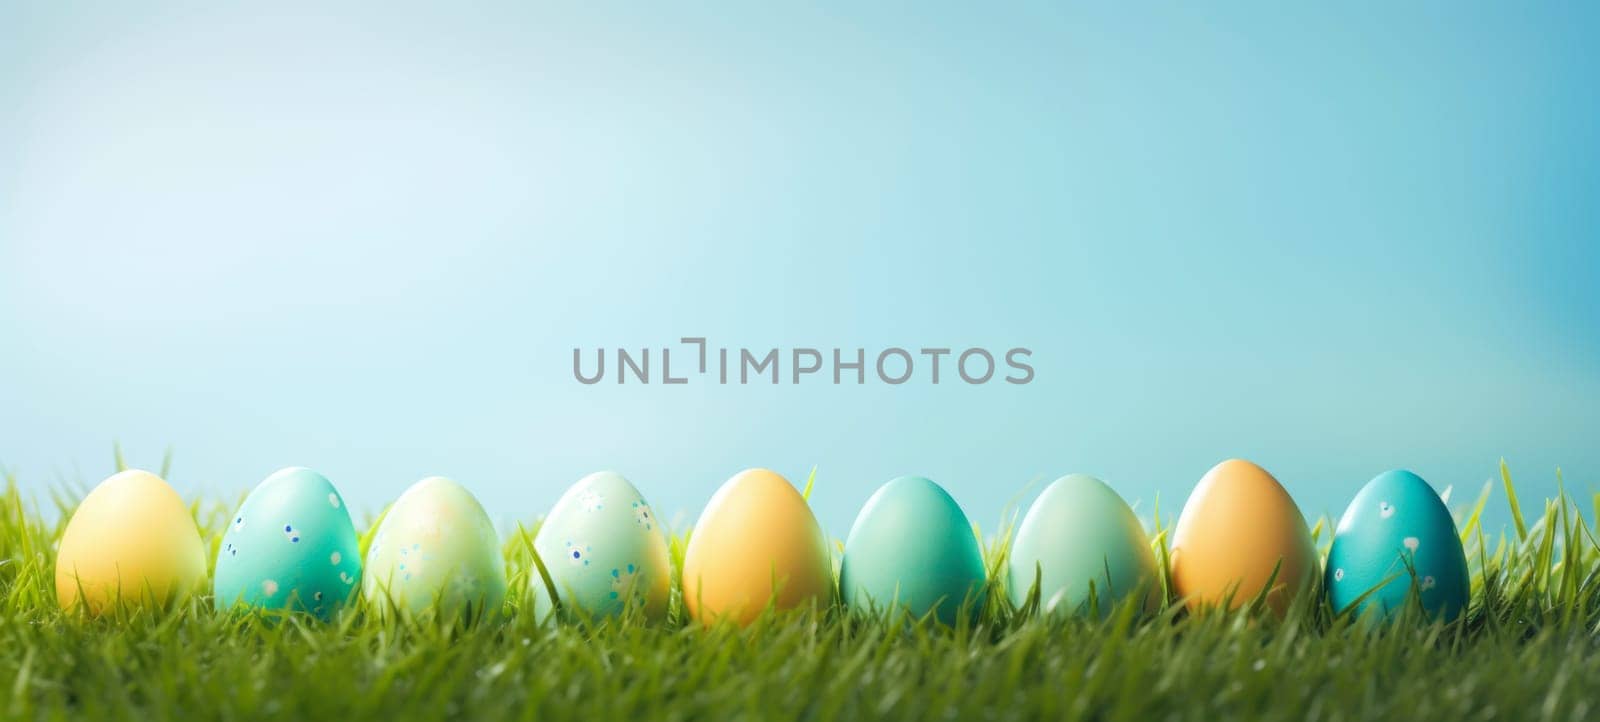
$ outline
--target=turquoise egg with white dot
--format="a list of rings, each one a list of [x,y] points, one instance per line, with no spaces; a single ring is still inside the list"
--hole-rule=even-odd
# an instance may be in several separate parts
[[[552,586],[563,610],[592,616],[617,615],[633,604],[648,619],[664,618],[670,593],[670,560],[665,530],[648,502],[626,478],[616,472],[604,471],[585,476],[566,491],[540,525],[533,544],[549,577],[548,584],[541,574],[530,579],[535,614],[542,619],[556,608],[551,596]]]
[[[1427,616],[1450,620],[1460,615],[1467,606],[1470,582],[1465,553],[1451,514],[1442,499],[1426,481],[1408,470],[1386,471],[1366,484],[1347,508],[1337,526],[1324,573],[1330,602],[1336,611],[1349,610],[1358,615],[1372,614],[1379,618],[1392,618],[1415,595]]]
[[[273,473],[252,491],[230,519],[218,551],[213,580],[214,601],[218,609],[242,606],[303,611],[327,620],[343,607],[359,588],[362,572],[357,535],[342,497],[331,482],[319,472],[295,466]]]

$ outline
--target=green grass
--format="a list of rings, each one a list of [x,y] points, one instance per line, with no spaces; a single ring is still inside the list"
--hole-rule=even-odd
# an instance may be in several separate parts
[[[901,620],[861,619],[830,608],[766,615],[749,629],[703,629],[685,622],[677,598],[665,623],[649,624],[635,617],[599,622],[539,622],[519,611],[527,592],[544,587],[531,555],[531,529],[520,529],[504,542],[514,592],[501,619],[469,626],[441,620],[385,621],[356,608],[329,625],[293,615],[215,613],[203,597],[155,610],[122,609],[96,620],[60,612],[54,599],[53,550],[77,493],[52,496],[60,514],[40,515],[9,476],[0,499],[0,710],[7,718],[388,720],[491,719],[980,719],[1213,720],[1244,716],[1269,719],[1362,720],[1588,719],[1600,713],[1600,535],[1567,493],[1525,512],[1503,467],[1501,484],[1514,529],[1491,535],[1480,522],[1493,494],[1488,486],[1459,521],[1473,574],[1473,601],[1465,617],[1447,625],[1405,616],[1398,624],[1376,627],[1333,614],[1321,601],[1298,602],[1284,621],[1249,612],[1189,614],[1173,603],[1154,615],[1121,605],[1105,619],[1044,619],[1011,607],[994,587],[979,622],[951,629]],[[213,552],[235,501],[195,501],[194,515]],[[982,539],[990,568],[998,569],[1009,546],[1009,524]],[[1164,560],[1167,522],[1157,513],[1152,538]],[[1314,528],[1325,552],[1331,525],[1324,518]],[[685,535],[671,543],[675,564],[681,563]]]

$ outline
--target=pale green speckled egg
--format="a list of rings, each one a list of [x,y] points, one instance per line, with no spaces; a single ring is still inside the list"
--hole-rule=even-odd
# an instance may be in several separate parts
[[[441,614],[499,612],[504,601],[507,585],[506,571],[499,538],[486,512],[473,495],[459,483],[443,477],[426,478],[411,487],[397,499],[382,519],[366,556],[363,594],[369,604],[383,614],[393,609],[412,615],[434,609]]]
[[[604,471],[585,476],[566,491],[541,525],[533,543],[565,610],[597,615],[618,615],[631,600],[649,619],[664,617],[670,592],[670,561],[665,531],[648,503],[628,480],[616,472]],[[531,580],[535,612],[541,619],[554,608],[546,582],[537,576]]]
[[[273,609],[295,609],[327,619],[355,595],[362,572],[356,532],[341,496],[326,477],[310,469],[296,466],[273,473],[251,492],[232,518],[222,540],[214,572],[214,601],[219,610],[238,604]]]

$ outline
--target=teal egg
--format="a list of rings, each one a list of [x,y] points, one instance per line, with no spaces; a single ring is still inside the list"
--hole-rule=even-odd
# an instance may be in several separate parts
[[[1376,590],[1360,602],[1355,611],[1360,614],[1375,608],[1381,617],[1388,618],[1405,605],[1415,583],[1422,606],[1429,614],[1447,619],[1457,617],[1467,606],[1470,584],[1465,554],[1450,512],[1431,486],[1411,471],[1385,471],[1365,485],[1347,508],[1337,526],[1325,570],[1327,588],[1333,608],[1343,612],[1370,590]]]
[[[955,624],[960,606],[970,597],[973,611],[977,611],[987,577],[977,538],[963,510],[945,490],[925,477],[905,476],[890,481],[873,494],[855,520],[845,544],[840,573],[840,592],[845,605],[856,609],[903,607],[919,617],[931,613],[945,624]]]
[[[219,610],[238,604],[271,609],[295,609],[328,619],[351,599],[360,582],[362,566],[355,529],[342,498],[329,479],[310,469],[295,466],[271,474],[249,494],[231,520],[223,537],[214,572],[214,601]]]
[[[648,619],[664,618],[671,589],[671,568],[667,537],[660,521],[638,490],[622,475],[608,471],[588,475],[569,488],[542,523],[533,544],[565,609],[595,615],[616,615],[632,601]],[[549,589],[542,578],[535,574],[531,581],[536,616],[543,617],[553,609]]]
[[[1091,597],[1102,616],[1108,613],[1117,601],[1139,593],[1146,608],[1159,604],[1161,591],[1155,556],[1144,531],[1129,505],[1110,487],[1092,475],[1072,474],[1053,481],[1031,506],[1017,530],[1007,561],[1007,592],[1014,605],[1024,605],[1037,577],[1042,611],[1073,612],[1088,610]]]

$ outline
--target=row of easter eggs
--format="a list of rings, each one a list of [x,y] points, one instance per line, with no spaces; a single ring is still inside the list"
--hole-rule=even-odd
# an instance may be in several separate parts
[[[451,480],[433,476],[410,487],[381,518],[363,560],[352,520],[332,482],[308,468],[288,468],[271,475],[246,498],[222,538],[212,577],[215,604],[299,609],[325,618],[359,595],[381,613],[499,609],[508,581],[500,541],[485,511],[468,490]],[[684,608],[694,620],[747,623],[769,605],[781,609],[829,602],[834,590],[832,557],[820,526],[794,485],[773,471],[754,469],[735,475],[714,494],[690,535],[682,570]],[[1171,583],[1189,605],[1242,605],[1260,596],[1279,615],[1318,575],[1319,561],[1303,516],[1280,484],[1266,471],[1248,461],[1228,460],[1208,471],[1191,494],[1171,539]],[[861,510],[844,545],[838,581],[839,597],[848,608],[902,608],[951,623],[962,610],[976,611],[989,581],[976,534],[958,504],[937,484],[919,477],[899,477],[880,488]],[[192,590],[204,582],[205,549],[189,511],[174,490],[152,473],[132,470],[113,475],[90,493],[71,517],[59,547],[56,581],[60,605],[99,612],[117,600],[138,603]],[[1146,607],[1160,602],[1158,566],[1149,540],[1127,503],[1111,487],[1088,475],[1072,474],[1049,485],[1024,516],[1004,563],[1005,589],[1019,607],[1037,596],[1043,610],[1079,610],[1140,594]],[[1414,595],[1428,612],[1452,618],[1466,606],[1469,584],[1465,557],[1450,514],[1432,488],[1409,471],[1383,473],[1361,490],[1339,523],[1324,574],[1333,607],[1391,613]],[[641,493],[619,474],[601,471],[577,482],[559,499],[534,538],[541,572],[531,583],[534,608],[541,617],[556,607],[551,594],[567,609],[610,615],[634,603],[650,618],[664,615],[672,584],[667,537]]]

